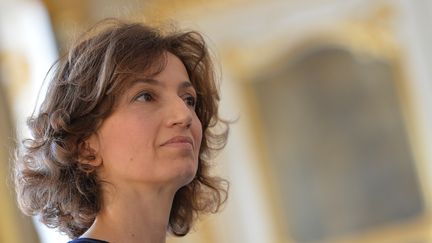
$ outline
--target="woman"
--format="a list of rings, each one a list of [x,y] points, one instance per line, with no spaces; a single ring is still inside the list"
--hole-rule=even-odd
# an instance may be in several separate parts
[[[34,138],[24,140],[23,147],[16,156],[15,181],[20,208],[28,215],[39,215],[42,222],[50,227],[57,228],[72,238],[71,242],[152,243],[165,242],[167,232],[182,237],[188,233],[195,218],[202,213],[215,213],[226,200],[227,184],[224,180],[209,175],[209,163],[214,151],[221,149],[226,143],[228,125],[217,116],[219,98],[214,72],[208,50],[201,35],[197,32],[171,31],[162,30],[137,23],[125,23],[114,20],[107,20],[98,25],[83,36],[57,64],[46,97],[37,114],[27,121]],[[221,123],[227,126],[217,133],[210,129]]]

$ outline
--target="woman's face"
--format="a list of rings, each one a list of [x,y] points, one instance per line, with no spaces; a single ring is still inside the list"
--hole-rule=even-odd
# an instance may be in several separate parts
[[[136,183],[150,185],[171,185],[178,188],[190,182],[196,174],[199,153],[202,136],[202,130],[201,123],[195,112],[195,106],[197,94],[189,79],[187,72],[181,60],[171,53],[167,53],[167,64],[164,70],[151,78],[135,79],[120,98],[117,106],[112,115],[105,119],[100,128],[90,141],[91,146],[96,148],[102,162],[98,171],[100,178],[116,185],[129,185]]]

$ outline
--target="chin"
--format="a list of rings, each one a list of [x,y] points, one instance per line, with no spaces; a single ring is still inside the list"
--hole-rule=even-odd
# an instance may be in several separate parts
[[[197,171],[197,166],[193,165],[195,166],[190,166],[186,167],[178,174],[177,178],[179,182],[179,188],[185,186],[190,183],[192,182],[196,175]]]
[[[175,161],[171,160],[167,162],[167,166],[164,170],[164,177],[163,181],[178,189],[192,182],[196,175],[198,167],[198,161],[191,159],[182,159]]]
[[[186,172],[181,176],[183,180],[183,185],[181,186],[184,186],[192,182],[196,175],[196,169],[192,170]]]

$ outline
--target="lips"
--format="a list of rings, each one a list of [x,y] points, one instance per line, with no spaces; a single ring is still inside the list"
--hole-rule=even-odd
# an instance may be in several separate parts
[[[193,149],[193,141],[190,137],[184,136],[175,136],[162,144],[162,146],[191,146]]]

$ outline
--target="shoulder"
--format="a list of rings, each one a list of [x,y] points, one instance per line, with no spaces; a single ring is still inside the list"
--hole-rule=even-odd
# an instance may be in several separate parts
[[[67,242],[70,243],[108,243],[110,242],[95,239],[87,238],[80,238]]]

